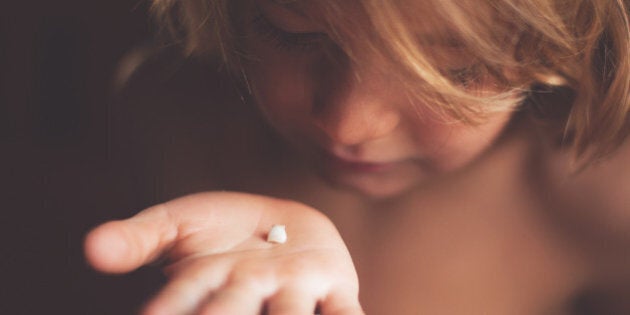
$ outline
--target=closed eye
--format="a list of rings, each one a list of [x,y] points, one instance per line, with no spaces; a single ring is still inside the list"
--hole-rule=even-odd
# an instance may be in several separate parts
[[[483,73],[481,65],[477,63],[470,65],[465,67],[453,69],[449,69],[446,74],[453,82],[462,86],[467,87],[477,82],[482,79]]]
[[[258,13],[253,19],[252,23],[254,31],[264,40],[272,44],[276,48],[288,51],[307,52],[318,50],[328,38],[326,34],[318,32],[291,32],[283,30],[272,24],[262,13]]]

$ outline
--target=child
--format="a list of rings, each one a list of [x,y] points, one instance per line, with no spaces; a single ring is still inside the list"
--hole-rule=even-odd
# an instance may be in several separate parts
[[[205,83],[213,96],[207,109],[185,114],[171,126],[170,147],[163,148],[161,177],[171,195],[211,189],[152,207],[127,220],[107,222],[86,236],[86,258],[100,272],[127,273],[164,255],[169,258],[169,283],[145,306],[145,314],[314,314],[466,314],[568,314],[589,311],[627,313],[630,309],[623,288],[630,284],[630,236],[630,147],[623,143],[629,131],[630,85],[630,40],[627,1],[497,0],[493,1],[415,0],[290,1],[272,0],[155,0],[154,12],[190,55],[226,66]],[[287,243],[266,242],[266,236],[274,224],[286,225]],[[236,82],[239,92],[233,93],[225,82]]]

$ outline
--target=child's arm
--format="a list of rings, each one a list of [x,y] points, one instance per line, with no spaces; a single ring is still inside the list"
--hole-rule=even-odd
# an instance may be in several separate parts
[[[295,202],[239,193],[215,192],[187,196],[145,210],[130,219],[105,223],[90,232],[85,239],[85,250],[88,261],[97,270],[108,273],[123,273],[131,271],[162,256],[167,257],[170,265],[165,269],[171,281],[145,307],[144,314],[258,314],[264,306],[270,314],[312,314],[317,304],[322,314],[363,314],[358,301],[358,279],[348,251],[336,229],[327,218],[316,210]],[[288,240],[282,244],[266,242],[267,235],[273,224],[286,225]]]

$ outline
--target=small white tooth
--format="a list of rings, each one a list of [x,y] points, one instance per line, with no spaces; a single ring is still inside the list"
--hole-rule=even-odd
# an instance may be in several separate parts
[[[273,225],[268,234],[267,238],[267,242],[274,243],[284,244],[287,240],[286,228],[285,225]]]

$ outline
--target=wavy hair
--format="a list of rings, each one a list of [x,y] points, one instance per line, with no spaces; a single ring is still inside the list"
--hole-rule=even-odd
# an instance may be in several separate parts
[[[599,158],[613,151],[625,140],[630,130],[630,36],[628,0],[389,0],[319,1],[297,0],[275,2],[307,3],[326,27],[328,35],[353,62],[360,63],[366,51],[396,66],[411,98],[415,98],[458,120],[475,123],[488,112],[514,109],[514,94],[521,95],[524,108],[527,103],[558,125],[564,143],[579,157]],[[171,41],[181,44],[188,54],[203,56],[217,55],[236,74],[248,53],[240,46],[239,26],[243,0],[153,0],[152,11],[162,30],[169,34]],[[482,66],[476,76],[490,77],[501,83],[496,94],[471,93],[471,89],[440,69],[439,64],[430,48],[432,39],[418,37],[417,31],[432,25],[445,26],[446,32],[433,34],[453,43]],[[352,11],[352,20],[346,17]]]

